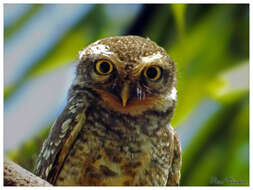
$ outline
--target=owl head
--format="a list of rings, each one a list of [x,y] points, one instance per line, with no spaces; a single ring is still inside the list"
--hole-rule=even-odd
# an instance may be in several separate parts
[[[176,100],[176,68],[174,63],[163,48],[159,47],[156,43],[148,39],[137,36],[117,36],[103,39],[93,43],[79,53],[79,57],[77,67],[77,75],[74,83],[79,85],[84,88],[89,89],[95,93],[98,99],[97,103],[103,105],[112,110],[125,114],[137,115],[149,110],[153,110],[166,111],[170,106],[174,108]]]

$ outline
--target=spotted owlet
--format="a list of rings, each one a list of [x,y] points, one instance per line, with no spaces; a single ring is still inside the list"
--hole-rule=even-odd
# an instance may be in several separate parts
[[[55,185],[149,185],[179,185],[181,162],[181,151],[178,136],[170,124],[176,102],[176,68],[174,63],[167,54],[165,50],[152,41],[138,36],[118,36],[103,39],[93,43],[80,52],[76,67],[76,76],[69,91],[67,105],[52,127],[39,156],[35,173],[44,179]]]

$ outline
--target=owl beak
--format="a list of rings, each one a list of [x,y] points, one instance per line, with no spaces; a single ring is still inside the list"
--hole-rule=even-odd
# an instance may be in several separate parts
[[[122,89],[121,94],[122,106],[125,107],[127,103],[129,96],[129,84],[127,83],[125,83]]]

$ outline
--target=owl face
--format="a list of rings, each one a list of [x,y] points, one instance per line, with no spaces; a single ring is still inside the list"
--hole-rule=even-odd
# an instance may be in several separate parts
[[[176,90],[175,86],[176,80],[176,71],[174,63],[167,54],[165,50],[160,47],[152,41],[138,36],[121,36],[119,37],[112,37],[100,40],[92,44],[80,52],[78,61],[76,83],[83,87],[88,88],[97,93],[100,99],[99,103],[105,105],[115,111],[127,114],[137,115],[151,109],[166,110],[170,106],[176,102]]]

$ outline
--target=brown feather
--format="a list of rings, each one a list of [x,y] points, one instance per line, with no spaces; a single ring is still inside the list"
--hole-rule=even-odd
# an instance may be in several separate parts
[[[126,114],[139,115],[148,110],[151,109],[158,104],[160,104],[163,102],[156,96],[148,96],[143,99],[138,99],[130,100],[125,107],[123,107],[120,99],[114,95],[110,93],[103,90],[97,89],[94,90],[101,96],[101,97],[107,105],[109,107],[115,111],[117,111],[121,113]]]

